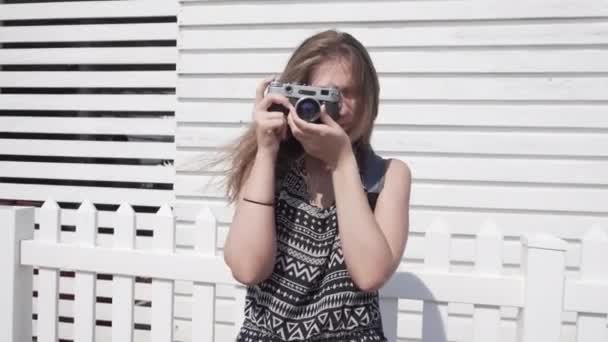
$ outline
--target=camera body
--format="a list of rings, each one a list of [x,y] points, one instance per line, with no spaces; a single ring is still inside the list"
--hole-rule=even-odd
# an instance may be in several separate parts
[[[287,97],[296,110],[299,117],[308,122],[315,123],[320,122],[320,106],[324,104],[327,112],[334,120],[338,119],[340,107],[340,91],[334,87],[315,87],[306,85],[287,83],[282,83],[278,81],[272,81],[268,88],[268,94],[279,94]],[[278,111],[287,114],[288,112],[287,108],[279,104],[272,104],[268,110],[271,111]]]

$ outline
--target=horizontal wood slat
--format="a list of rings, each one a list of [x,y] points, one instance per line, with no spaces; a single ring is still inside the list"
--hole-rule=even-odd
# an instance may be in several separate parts
[[[522,76],[495,76],[469,77],[461,75],[455,76],[439,76],[435,77],[394,75],[380,77],[381,87],[380,98],[386,100],[441,100],[528,101],[534,100],[555,101],[602,101],[607,99],[605,89],[608,89],[608,76],[582,76],[578,77],[570,76],[542,76],[538,77]],[[178,83],[178,97],[199,98],[253,99],[256,87],[262,76],[241,76],[232,78],[214,77],[205,77],[179,78]]]
[[[603,129],[608,128],[608,106],[601,104],[566,104],[562,103],[540,104],[477,104],[457,103],[441,104],[437,103],[425,104],[381,102],[379,108],[379,113],[375,123],[377,127],[402,125],[406,126],[467,127],[483,127],[497,129],[510,127],[525,128],[552,128],[573,129],[582,128]],[[180,123],[192,122],[197,123],[235,124],[250,123],[253,100],[231,100],[213,101],[202,99],[189,99],[178,102],[176,113],[177,119]]]
[[[175,177],[173,167],[169,166],[153,165],[123,165],[101,164],[75,163],[52,163],[18,162],[0,161],[1,171],[0,176],[4,177],[27,178],[56,179],[102,181],[133,182],[173,183]]]
[[[53,64],[101,64],[105,65],[112,64],[175,64],[177,61],[177,50],[173,47],[114,47],[84,48],[52,48],[30,49],[0,49],[0,64],[7,65],[23,65],[40,64],[44,65]]]
[[[540,1],[535,3],[521,2],[504,2],[495,0],[482,2],[470,1],[402,1],[344,2],[336,3],[330,2],[318,3],[314,2],[288,3],[270,2],[251,4],[244,2],[233,4],[222,2],[202,3],[197,6],[183,6],[179,13],[181,25],[214,25],[277,24],[358,22],[428,21],[457,20],[535,19],[540,17],[561,18],[608,17],[608,1]],[[248,13],[244,17],[241,13]]]
[[[411,205],[424,206],[435,205],[445,207],[496,209],[529,210],[582,211],[590,212],[605,213],[607,209],[605,203],[608,203],[608,192],[603,189],[550,187],[458,184],[430,183],[413,182],[412,186]],[[174,188],[176,196],[195,197],[223,197],[223,190],[215,183],[215,179],[207,176],[177,175]]]
[[[452,47],[505,46],[541,46],[606,44],[608,40],[608,23],[599,22],[570,21],[561,23],[545,22],[540,21],[529,23],[475,23],[467,25],[450,24],[430,26],[419,26],[387,24],[383,25],[348,24],[332,25],[334,28],[348,32],[355,36],[369,49],[415,47]],[[245,28],[208,28],[181,28],[179,45],[181,50],[196,49],[214,50],[219,49],[293,49],[306,38],[327,28],[327,24],[314,26],[281,28],[283,29],[250,26]]]
[[[601,223],[604,227],[608,226],[608,216],[604,214],[592,215],[587,214],[583,215],[577,212],[536,211],[520,210],[481,210],[473,208],[451,208],[432,205],[428,206],[420,206],[414,205],[410,210],[411,215],[410,232],[423,233],[439,215],[447,222],[456,234],[474,235],[478,234],[485,220],[492,219],[499,227],[509,227],[504,229],[504,235],[518,239],[524,234],[531,233],[546,233],[569,240],[578,240],[594,224]],[[175,208],[175,215],[186,221],[193,221],[202,204],[209,207],[218,221],[226,225],[231,222],[234,211],[233,205],[229,205],[225,199],[194,199],[178,197]]]
[[[141,158],[164,159],[173,159],[175,152],[175,147],[174,143],[151,142],[140,142],[136,141],[126,142],[105,141],[61,140],[48,140],[38,139],[34,140],[16,139],[0,139],[0,154],[7,154],[41,156],[92,157],[125,158]]]
[[[100,71],[71,71],[63,72],[59,71],[47,72],[43,72],[39,71],[35,72],[28,71],[22,72],[16,72],[0,71],[0,87],[97,87],[116,88],[125,87],[146,88],[144,87],[170,88],[175,87],[177,80],[177,76],[174,71],[116,71],[112,72]]]
[[[599,49],[524,49],[516,47],[508,50],[501,49],[467,50],[431,49],[420,51],[371,51],[370,54],[376,69],[380,74],[405,73],[510,73],[547,73],[586,72],[608,72],[608,51]],[[237,52],[197,52],[185,51],[180,55],[179,72],[183,74],[228,74],[250,73],[271,74],[281,72],[289,57],[289,52],[253,52],[249,53]]]
[[[87,200],[97,204],[116,204],[121,202],[125,202],[131,205],[152,206],[159,206],[165,203],[173,203],[175,195],[172,190],[141,189],[129,188],[94,187],[80,186],[67,186],[36,184],[24,184],[4,183],[0,189],[0,198],[11,199],[16,197],[21,200],[38,201],[44,201],[51,197],[59,202],[81,202]]]
[[[0,108],[7,110],[67,110],[110,111],[167,111],[171,112],[175,110],[176,100],[175,95],[153,94],[143,94],[139,95],[129,94],[119,94],[115,95],[101,94],[63,94],[59,95],[51,94],[0,94]]]
[[[164,1],[152,0],[150,1],[102,1],[72,2],[31,3],[19,4],[4,4],[0,5],[0,20],[33,19],[55,19],[78,18],[106,18],[139,17],[164,16],[176,15],[178,11],[178,1]]]
[[[383,157],[399,159],[409,164],[410,168],[416,172],[414,176],[417,181],[442,181],[481,182],[565,184],[608,186],[608,161],[602,160],[592,160],[533,158],[507,158],[496,156],[471,157],[465,156],[437,156],[413,154],[409,155],[393,155],[384,152]],[[175,160],[176,171],[183,174],[202,173],[208,174],[220,172],[229,165],[225,162],[213,167],[208,166],[204,163],[220,157],[215,153],[208,152],[178,151]]]
[[[0,116],[0,126],[4,132],[52,133],[73,134],[109,134],[132,135],[173,135],[175,132],[175,122],[173,117],[163,118],[120,118],[106,117],[102,118],[90,117],[44,117],[38,116],[24,117]]]
[[[470,130],[408,129],[377,128],[372,136],[372,143],[375,149],[383,153],[435,153],[496,154],[562,156],[576,156],[581,157],[608,156],[608,135],[601,133],[565,133],[543,132],[498,132]],[[244,128],[222,127],[177,127],[176,143],[178,147],[222,147],[231,142],[244,132]]]
[[[177,37],[177,25],[174,23],[143,23],[139,24],[103,24],[81,25],[75,26],[71,25],[33,26],[10,26],[0,27],[0,43],[21,42],[67,42],[90,41],[123,41],[146,40],[175,40]]]

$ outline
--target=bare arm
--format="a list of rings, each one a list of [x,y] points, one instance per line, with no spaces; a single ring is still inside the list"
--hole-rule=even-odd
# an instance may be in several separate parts
[[[270,105],[274,103],[281,104],[291,110],[295,110],[286,98],[278,95],[270,95],[264,96],[264,92],[271,79],[266,79],[258,84],[253,114],[253,122],[256,132],[257,152],[252,166],[244,182],[235,205],[235,211],[224,248],[224,259],[236,280],[244,284],[251,285],[258,283],[270,276],[273,271],[276,253],[275,214],[274,206],[269,206],[252,203],[242,200],[246,198],[254,201],[270,203],[274,203],[275,175],[275,165],[280,142],[287,137],[287,124],[283,112],[267,112]]]
[[[375,213],[370,208],[362,186],[355,158],[352,152],[346,154],[345,158],[338,163],[332,173],[342,248],[347,268],[355,284],[364,291],[374,291],[380,288],[390,277],[398,267],[404,251],[407,239],[409,227],[409,204],[411,177],[410,171],[406,164],[397,160],[391,160],[385,178],[385,185],[377,200]]]
[[[274,207],[265,206],[244,201],[241,197],[263,202],[273,202],[274,192],[275,173],[274,168],[275,156],[263,153],[258,153],[250,173],[243,187],[242,194],[236,203],[235,212],[224,248],[224,260],[230,268],[234,277],[240,282],[248,285],[257,283],[269,277],[273,269],[276,252],[275,219]]]

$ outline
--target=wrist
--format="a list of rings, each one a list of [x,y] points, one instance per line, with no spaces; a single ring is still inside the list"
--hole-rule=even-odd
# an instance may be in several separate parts
[[[334,173],[338,172],[342,169],[352,164],[356,165],[356,161],[353,150],[351,144],[345,144],[340,150],[336,159],[333,165],[328,165],[329,169]]]
[[[270,162],[274,164],[277,158],[278,150],[267,148],[262,148],[258,147],[258,149],[256,153],[255,160],[257,162]]]

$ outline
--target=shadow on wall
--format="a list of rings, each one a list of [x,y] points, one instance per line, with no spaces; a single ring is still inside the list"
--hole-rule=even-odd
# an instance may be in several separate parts
[[[447,303],[436,302],[432,292],[416,274],[402,271],[395,274],[380,291],[380,303],[382,314],[384,332],[389,342],[397,342],[398,314],[398,298],[404,299],[424,300],[424,306],[422,324],[422,336],[425,342],[448,342],[446,331]]]

